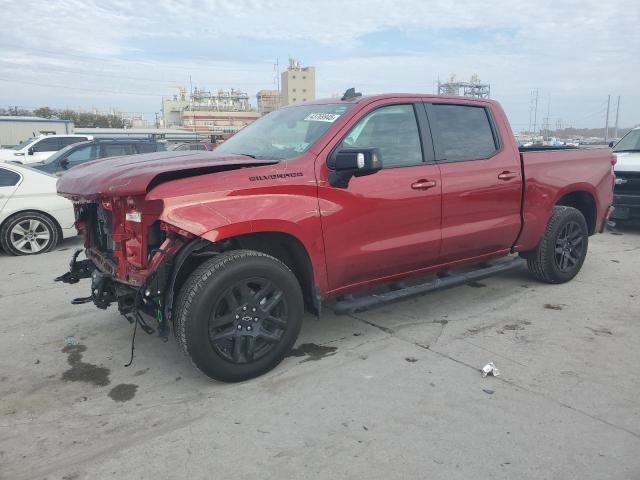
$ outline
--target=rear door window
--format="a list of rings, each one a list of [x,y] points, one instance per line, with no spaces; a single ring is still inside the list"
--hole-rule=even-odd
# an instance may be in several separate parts
[[[115,156],[130,155],[136,153],[132,144],[103,144],[102,147],[101,157],[110,157]]]
[[[18,184],[21,178],[19,174],[10,170],[4,168],[0,168],[0,187],[12,187]]]
[[[88,140],[84,137],[60,137],[59,139],[61,146],[61,148],[80,142]]]
[[[482,107],[463,105],[437,104],[428,104],[427,109],[436,152],[436,159],[440,161],[459,161],[485,159],[491,157],[498,149],[497,140],[486,108]]]
[[[157,151],[157,145],[159,144],[153,143],[139,143],[135,145],[135,149],[137,150],[137,153],[148,153]]]

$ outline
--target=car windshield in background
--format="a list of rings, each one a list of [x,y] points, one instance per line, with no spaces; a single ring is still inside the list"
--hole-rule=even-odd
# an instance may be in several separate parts
[[[636,151],[640,151],[640,130],[632,130],[626,135],[614,146],[613,151],[614,152]]]
[[[10,149],[17,150],[19,150],[25,147],[30,144],[37,139],[35,138],[30,138],[21,142],[17,145],[11,147],[7,147]]]
[[[215,150],[219,153],[244,155],[260,159],[271,159],[284,160],[292,158],[306,152],[352,105],[350,104],[313,104],[282,108],[263,117],[243,129],[226,141]]]

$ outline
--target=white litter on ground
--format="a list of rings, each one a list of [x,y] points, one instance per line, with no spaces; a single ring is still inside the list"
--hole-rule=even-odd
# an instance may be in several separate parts
[[[490,374],[494,376],[498,376],[500,375],[500,371],[496,368],[493,362],[488,362],[481,370],[483,378]]]

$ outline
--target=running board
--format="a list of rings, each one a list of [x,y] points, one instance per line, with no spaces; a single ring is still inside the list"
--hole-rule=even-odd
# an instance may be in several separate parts
[[[486,278],[499,273],[515,268],[523,263],[523,259],[517,258],[511,260],[492,265],[468,272],[451,274],[451,276],[441,277],[429,282],[411,286],[383,293],[356,298],[347,298],[337,301],[334,307],[334,312],[339,315],[355,313],[402,299],[441,290]]]

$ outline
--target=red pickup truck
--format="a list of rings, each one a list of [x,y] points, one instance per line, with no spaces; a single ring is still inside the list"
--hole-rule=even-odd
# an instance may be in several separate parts
[[[165,336],[171,325],[177,339],[197,367],[208,376],[224,381],[237,381],[257,376],[275,367],[285,357],[298,336],[305,308],[319,315],[321,304],[331,298],[338,313],[350,313],[382,303],[482,278],[512,266],[524,256],[533,275],[543,282],[564,283],[578,274],[586,255],[589,235],[602,231],[611,212],[615,157],[606,149],[579,150],[519,151],[504,112],[496,101],[454,97],[408,94],[362,96],[349,89],[341,99],[329,99],[282,108],[254,122],[211,152],[166,152],[114,158],[73,168],[58,180],[58,192],[74,202],[79,232],[84,235],[86,260],[72,259],[70,271],[57,279],[72,283],[92,277],[91,295],[74,302],[93,302],[102,309],[116,302],[122,315],[151,333],[150,321]],[[448,271],[423,284],[407,278]],[[392,287],[381,293],[384,282]],[[511,259],[494,261],[514,253]]]

